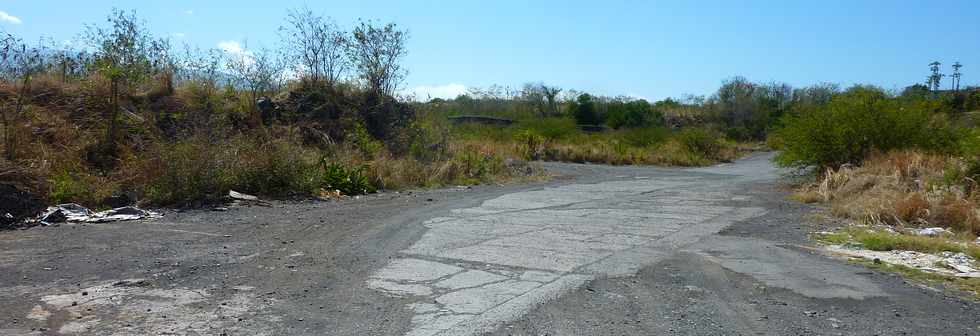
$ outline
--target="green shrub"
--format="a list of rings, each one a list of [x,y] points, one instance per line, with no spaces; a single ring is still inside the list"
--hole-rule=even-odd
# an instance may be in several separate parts
[[[490,181],[494,177],[500,175],[504,175],[507,168],[502,158],[498,156],[481,152],[476,146],[467,146],[461,150],[450,160],[449,165],[448,174],[444,176],[444,180],[451,181],[458,183],[470,183]]]
[[[225,157],[221,162],[234,162],[230,165],[222,165],[223,174],[231,177],[232,188],[240,191],[272,196],[306,195],[314,192],[318,186],[316,179],[317,171],[316,161],[310,158],[317,157],[316,153],[308,150],[288,138],[264,140],[264,135],[256,138],[236,138],[229,146],[236,149],[235,153],[226,153],[231,157]]]
[[[193,137],[170,145],[162,144],[152,153],[147,153],[149,158],[144,164],[143,170],[147,176],[148,184],[145,191],[145,199],[151,203],[165,205],[191,205],[215,199],[224,195],[230,187],[232,178],[221,166],[221,161],[217,144],[212,145],[200,137]]]
[[[332,190],[336,190],[345,195],[359,195],[376,192],[376,190],[363,173],[364,166],[348,169],[336,163],[329,163],[325,158],[321,162],[323,173],[322,177],[323,187]]]
[[[595,99],[590,94],[583,94],[578,96],[572,110],[576,121],[578,124],[587,125],[597,125],[601,123],[601,119],[596,107]]]
[[[162,145],[153,152],[147,154],[148,159],[144,163],[146,183],[145,192],[146,199],[151,203],[165,205],[195,205],[223,198],[229,190],[269,196],[307,195],[313,193],[319,186],[318,167],[312,157],[316,157],[314,152],[304,148],[288,135],[271,139],[271,135],[252,133],[243,134],[227,139],[213,141],[201,136],[190,137],[170,145]]]
[[[520,121],[516,127],[520,130],[527,130],[539,135],[550,141],[566,139],[576,135],[580,133],[576,125],[574,120],[567,118],[534,118]]]
[[[722,148],[722,144],[719,140],[722,136],[705,128],[699,127],[697,128],[685,128],[678,133],[677,137],[681,144],[688,150],[693,153],[708,159],[714,159],[718,157]]]
[[[49,196],[48,196],[51,201],[56,204],[72,202],[80,202],[80,200],[90,198],[90,192],[87,185],[66,170],[55,175],[49,180],[51,189]]]
[[[670,130],[665,127],[657,126],[653,127],[634,128],[621,131],[619,138],[625,143],[631,146],[638,147],[647,147],[659,144],[665,141],[670,135]]]
[[[544,139],[542,136],[531,130],[522,130],[515,135],[515,139],[517,147],[517,151],[525,160],[536,160],[540,158],[540,154],[544,147]]]
[[[367,158],[373,158],[377,156],[384,147],[384,143],[374,138],[361,123],[357,123],[346,133],[346,141],[351,144],[361,152],[361,154]]]
[[[846,163],[857,163],[875,150],[886,151],[894,149],[915,148],[946,150],[955,148],[956,138],[955,132],[938,116],[934,116],[924,109],[903,106],[898,99],[888,97],[886,93],[879,88],[858,86],[832,98],[827,106],[807,109],[786,117],[782,121],[784,126],[776,131],[774,136],[782,151],[777,157],[777,163],[786,166],[807,166],[834,167]]]
[[[652,125],[663,125],[663,115],[658,111],[654,110],[648,102],[644,100],[634,100],[632,101],[614,101],[607,106],[607,111],[604,118],[606,125],[614,129],[644,127]]]

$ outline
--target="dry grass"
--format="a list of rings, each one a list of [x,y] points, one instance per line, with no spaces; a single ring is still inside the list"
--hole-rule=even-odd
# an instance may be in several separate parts
[[[794,196],[800,201],[828,203],[834,215],[874,224],[885,224],[900,227],[914,227],[937,226],[980,235],[980,208],[976,188],[971,187],[972,180],[962,177],[949,177],[964,169],[964,162],[953,157],[907,150],[875,155],[866,160],[860,167],[843,167],[837,170],[827,170],[818,182],[803,186]]]
[[[196,205],[222,197],[230,189],[271,197],[306,197],[317,194],[323,185],[324,164],[335,164],[358,171],[378,190],[496,182],[520,178],[540,172],[518,161],[506,159],[517,157],[513,147],[493,142],[448,140],[444,153],[423,159],[408,155],[392,155],[377,141],[378,149],[369,154],[355,144],[309,143],[302,126],[287,125],[255,126],[236,124],[240,109],[234,105],[241,99],[230,99],[221,92],[209,92],[191,82],[169,91],[164,78],[147,92],[126,103],[119,121],[123,136],[117,153],[104,168],[96,164],[107,160],[93,159],[91,153],[104,138],[106,124],[101,111],[105,111],[106,84],[98,77],[68,84],[40,75],[32,87],[30,103],[18,117],[13,130],[18,154],[14,161],[0,160],[0,181],[38,195],[50,203],[75,202],[97,209],[108,197],[123,194],[157,205]],[[0,84],[0,101],[9,102],[17,88]],[[0,153],[6,153],[6,146],[0,140]]]

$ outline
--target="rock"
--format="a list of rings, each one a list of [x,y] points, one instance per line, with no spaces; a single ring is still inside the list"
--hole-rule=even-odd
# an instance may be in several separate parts
[[[943,228],[937,227],[932,227],[930,228],[926,228],[915,231],[916,235],[924,236],[928,236],[932,237],[939,236],[946,234],[951,234],[951,232]]]

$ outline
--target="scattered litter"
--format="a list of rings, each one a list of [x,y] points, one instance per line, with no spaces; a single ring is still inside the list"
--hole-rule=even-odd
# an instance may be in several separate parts
[[[242,193],[233,190],[229,190],[228,197],[238,202],[243,202],[265,206],[272,206],[269,202],[262,200],[256,196]]]
[[[975,259],[963,253],[942,252],[938,254],[933,254],[910,251],[895,250],[891,251],[874,251],[841,246],[837,245],[825,246],[828,251],[836,254],[871,260],[877,263],[882,262],[895,265],[899,265],[938,274],[967,278],[980,278],[980,272],[975,265]]]
[[[931,228],[926,228],[915,231],[916,235],[924,236],[928,236],[932,237],[947,234],[951,234],[951,232],[943,228],[937,227],[929,227]]]
[[[147,218],[158,218],[163,216],[159,213],[145,210],[132,206],[128,206],[100,212],[94,212],[80,205],[73,203],[68,203],[50,207],[37,219],[42,225],[50,225],[65,222],[74,222],[97,223],[117,221],[137,220]]]
[[[228,196],[234,199],[240,200],[253,201],[257,201],[260,199],[259,198],[255,196],[237,192],[233,190],[229,190]]]

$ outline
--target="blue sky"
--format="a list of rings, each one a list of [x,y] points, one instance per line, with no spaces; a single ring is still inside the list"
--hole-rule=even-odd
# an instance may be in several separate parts
[[[819,82],[868,83],[896,89],[924,80],[931,60],[944,61],[944,71],[955,60],[964,64],[963,84],[980,84],[980,1],[654,1],[330,1],[241,1],[215,0],[123,1],[93,0],[84,1],[0,0],[0,27],[28,39],[48,36],[60,41],[76,37],[86,23],[101,23],[112,8],[135,9],[155,34],[202,47],[215,47],[222,42],[247,40],[249,45],[275,47],[277,30],[289,8],[306,6],[333,18],[342,26],[350,26],[359,18],[396,22],[410,31],[409,54],[404,62],[410,72],[404,87],[448,95],[468,87],[484,87],[494,84],[517,86],[530,80],[607,95],[623,94],[652,99],[689,94],[711,94],[724,79],[738,74],[757,81],[785,81],[797,87]]]

